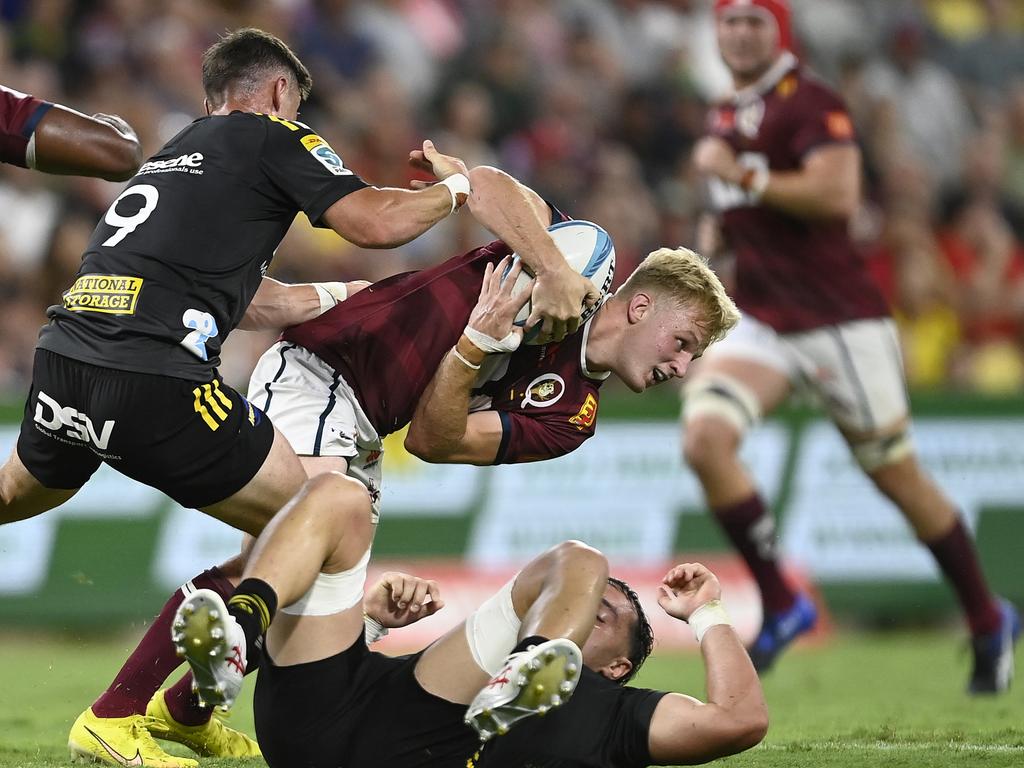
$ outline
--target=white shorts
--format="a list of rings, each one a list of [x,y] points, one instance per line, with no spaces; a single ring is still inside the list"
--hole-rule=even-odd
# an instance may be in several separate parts
[[[383,456],[381,439],[363,411],[351,387],[337,371],[310,351],[289,342],[278,342],[261,356],[250,379],[248,400],[266,413],[299,456],[336,456],[348,459],[348,475],[358,480],[367,488],[372,502],[374,523],[378,520],[380,509],[381,467]]]
[[[705,354],[706,359],[726,358],[748,360],[780,371],[796,386],[804,385],[816,395],[835,423],[842,429],[863,433],[886,429],[905,419],[909,412],[902,358],[895,322],[890,318],[867,319],[790,334],[781,334],[748,314],[743,314],[739,324],[721,341],[710,346]]]

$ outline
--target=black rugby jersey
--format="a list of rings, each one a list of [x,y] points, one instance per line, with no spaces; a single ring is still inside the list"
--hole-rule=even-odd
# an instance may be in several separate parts
[[[652,763],[648,745],[650,725],[656,707],[666,692],[620,685],[585,667],[575,693],[566,704],[542,717],[532,717],[518,723],[504,736],[489,741],[464,764],[468,768],[644,768]]]
[[[49,324],[42,329],[38,346],[68,357],[104,367],[205,381],[211,379],[224,338],[240,322],[282,238],[300,209],[318,226],[322,215],[337,200],[366,186],[316,133],[301,123],[259,114],[233,112],[229,115],[199,118],[181,132],[143,166],[96,226],[75,281],[63,295],[63,303],[48,309]]]

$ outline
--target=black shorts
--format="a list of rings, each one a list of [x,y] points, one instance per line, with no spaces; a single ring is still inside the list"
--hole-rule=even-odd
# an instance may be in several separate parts
[[[391,657],[369,651],[361,638],[346,651],[321,661],[279,668],[265,656],[257,678],[253,704],[257,737],[265,760],[271,768],[377,768],[382,765],[391,768],[463,768],[478,746],[477,734],[462,722],[467,706],[450,702],[423,691],[413,674],[419,655]]]
[[[270,451],[275,432],[268,418],[218,378],[208,383],[102,368],[37,348],[35,355],[32,383],[17,445],[18,455],[31,474],[48,489],[77,489],[84,484],[103,461],[130,478],[160,490],[185,507],[204,507],[226,499],[244,487],[257,473]]]

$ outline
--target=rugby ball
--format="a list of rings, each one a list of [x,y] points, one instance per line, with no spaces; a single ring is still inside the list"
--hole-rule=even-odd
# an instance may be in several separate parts
[[[592,282],[601,294],[598,303],[581,311],[581,321],[585,322],[596,311],[597,307],[610,290],[614,276],[615,258],[614,246],[608,233],[601,227],[591,222],[582,220],[569,220],[551,225],[548,230],[557,247],[572,268]],[[532,310],[532,301],[528,300],[515,319],[515,325],[523,328]],[[517,278],[515,291],[522,290],[532,277],[524,269]],[[514,254],[509,270],[521,260],[518,254]],[[531,336],[536,336],[535,332],[525,334],[524,343],[531,344]]]

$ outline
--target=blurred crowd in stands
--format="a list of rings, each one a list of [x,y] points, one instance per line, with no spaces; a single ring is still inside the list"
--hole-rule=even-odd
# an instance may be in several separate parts
[[[572,216],[599,221],[614,236],[621,280],[647,251],[663,244],[691,244],[705,192],[690,168],[689,151],[702,132],[706,105],[729,91],[729,80],[717,54],[710,0],[63,0],[0,0],[0,83],[83,110],[120,114],[137,129],[147,156],[194,118],[204,114],[199,64],[203,50],[225,30],[251,24],[275,33],[289,42],[314,74],[314,94],[299,116],[327,139],[347,164],[371,183],[406,186],[412,177],[405,158],[425,138],[470,164],[495,164],[522,179]],[[1015,394],[1024,384],[1024,2],[1018,0],[792,0],[801,57],[846,98],[864,150],[865,200],[852,225],[866,260],[898,314],[911,386]],[[94,224],[118,193],[120,185],[93,180],[61,179],[0,165],[0,399],[25,395],[37,327],[73,276]],[[283,280],[372,279],[439,261],[488,239],[464,213],[397,251],[363,251],[299,219],[280,248],[269,274]],[[223,368],[228,381],[244,381],[256,356],[271,340],[239,332],[232,338]]]

